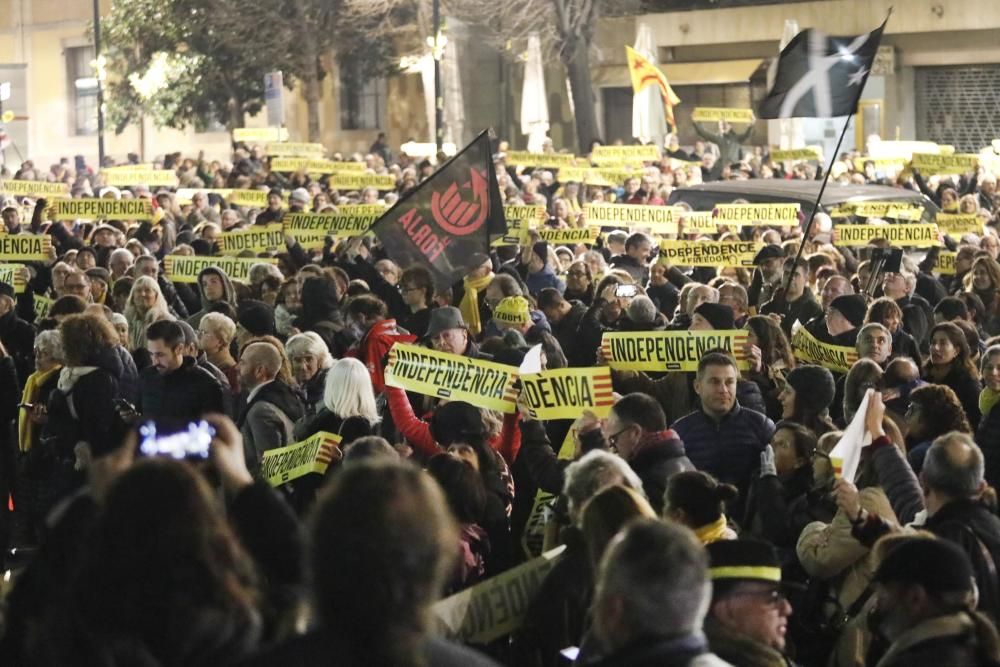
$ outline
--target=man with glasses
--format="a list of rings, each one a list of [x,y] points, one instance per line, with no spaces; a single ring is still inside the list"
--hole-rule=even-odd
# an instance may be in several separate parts
[[[63,285],[63,293],[67,295],[73,295],[79,297],[88,303],[92,302],[91,286],[89,277],[82,271],[75,270],[66,275]]]
[[[640,479],[651,506],[659,514],[662,510],[664,494],[668,480],[676,473],[695,469],[684,450],[684,444],[674,431],[668,428],[663,410],[657,401],[648,395],[636,392],[624,396],[613,405],[607,418],[601,420],[588,410],[578,421],[580,447],[583,452],[599,449],[609,449],[625,460]],[[534,420],[527,409],[522,409],[522,445],[519,456],[524,458],[533,480],[551,480],[553,488],[561,488],[565,468],[569,461],[558,460],[548,440],[543,423]]]
[[[766,542],[740,539],[718,541],[706,546],[710,559],[709,578],[712,583],[712,600],[704,628],[712,652],[728,662],[741,665],[793,665],[783,654],[788,623],[792,608],[781,589],[781,566],[774,548]]]

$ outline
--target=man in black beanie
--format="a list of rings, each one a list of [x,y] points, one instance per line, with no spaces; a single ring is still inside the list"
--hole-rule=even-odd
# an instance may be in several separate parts
[[[734,314],[733,309],[727,305],[716,303],[706,302],[699,305],[694,311],[689,331],[730,330],[735,329]]]
[[[781,589],[781,566],[774,549],[769,543],[753,540],[741,539],[737,540],[723,540],[707,545],[710,562],[709,577],[712,582],[712,600],[704,628],[712,652],[731,663],[750,667],[793,664],[783,655],[788,619],[792,613],[792,608]]]
[[[238,302],[237,334],[237,341],[241,347],[249,338],[264,336],[276,336],[276,327],[273,308],[267,303],[256,300],[250,299]]]
[[[830,337],[829,341],[832,345],[855,347],[859,328],[864,322],[867,307],[867,303],[863,295],[852,294],[839,296],[832,301],[827,312],[826,323],[827,331]]]

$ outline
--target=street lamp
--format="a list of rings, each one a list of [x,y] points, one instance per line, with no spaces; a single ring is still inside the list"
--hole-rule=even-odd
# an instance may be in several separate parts
[[[103,167],[105,157],[104,134],[103,84],[105,60],[101,54],[101,29],[99,0],[93,0],[94,43],[97,86],[98,140],[98,170]]]

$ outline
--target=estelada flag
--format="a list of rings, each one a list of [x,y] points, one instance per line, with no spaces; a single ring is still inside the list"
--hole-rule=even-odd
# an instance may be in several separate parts
[[[826,118],[850,115],[855,112],[878,51],[881,38],[888,18],[883,24],[871,32],[855,36],[830,36],[817,29],[807,29],[796,35],[780,53],[773,85],[758,109],[757,117],[771,119],[813,117]]]
[[[429,268],[439,287],[451,286],[472,269],[480,265],[488,258],[491,242],[506,235],[507,229],[490,147],[490,131],[486,130],[397,203],[369,228],[378,236],[390,258],[403,267],[418,263]]]
[[[673,112],[673,107],[681,103],[680,98],[675,94],[663,72],[638,52],[626,44],[627,60],[633,88],[635,94],[650,86],[657,86],[661,93],[664,103],[667,123],[676,130],[676,125]]]

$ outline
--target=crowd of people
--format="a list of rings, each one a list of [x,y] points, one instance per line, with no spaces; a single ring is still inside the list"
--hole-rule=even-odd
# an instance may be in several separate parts
[[[286,212],[325,212],[350,204],[392,204],[434,173],[432,160],[393,154],[383,136],[364,155],[330,155],[395,178],[395,190],[336,191],[325,177],[273,172],[260,146],[237,145],[229,162],[166,155],[155,166],[174,171],[189,200],[172,189],[103,187],[104,172],[65,160],[46,171],[28,162],[2,180],[65,182],[70,196],[151,200],[152,221],[52,221],[48,199],[3,195],[4,235],[47,234],[53,248],[48,261],[22,261],[0,285],[0,543],[5,570],[0,663],[14,665],[391,665],[832,666],[999,665],[1000,523],[994,486],[1000,483],[1000,197],[991,171],[925,178],[917,170],[889,173],[851,153],[835,161],[830,183],[881,184],[923,192],[932,208],[981,216],[983,233],[942,240],[956,255],[954,275],[935,274],[939,250],[905,254],[898,269],[883,275],[868,249],[836,246],[825,212],[810,229],[748,224],[709,235],[679,231],[679,238],[751,239],[764,244],[750,267],[671,266],[657,258],[657,238],[639,228],[606,228],[595,244],[552,247],[533,228],[519,245],[497,245],[459,283],[441,286],[424,265],[399,266],[372,235],[328,240],[322,249],[305,249],[292,235],[250,267],[245,282],[209,265],[191,282],[171,281],[163,261],[170,256],[214,257],[222,233],[280,221]],[[605,418],[583,409],[577,419],[538,420],[522,396],[514,414],[408,392],[386,382],[387,357],[397,342],[518,368],[537,344],[546,370],[609,365],[600,341],[607,332],[727,331],[746,330],[744,351],[708,350],[693,371],[610,371],[615,401]],[[612,187],[560,181],[558,170],[508,165],[502,141],[493,154],[503,202],[543,207],[542,228],[584,227],[590,202],[664,205],[675,188],[708,180],[818,178],[816,163],[772,161],[765,150],[742,150],[744,137],[725,127],[683,150],[674,137],[641,174]],[[529,525],[538,491],[558,496],[544,514],[544,547],[565,546],[509,634],[467,647],[440,637],[432,605],[538,557]],[[272,485],[261,468],[266,453],[321,433],[339,437],[326,470]],[[206,426],[212,436],[206,459],[178,459],[145,453],[137,424]],[[800,326],[822,343],[856,350],[857,361],[846,370],[801,362],[791,342]],[[860,411],[867,439],[855,477],[845,479],[831,453]],[[260,209],[226,202],[225,189],[268,191]]]

